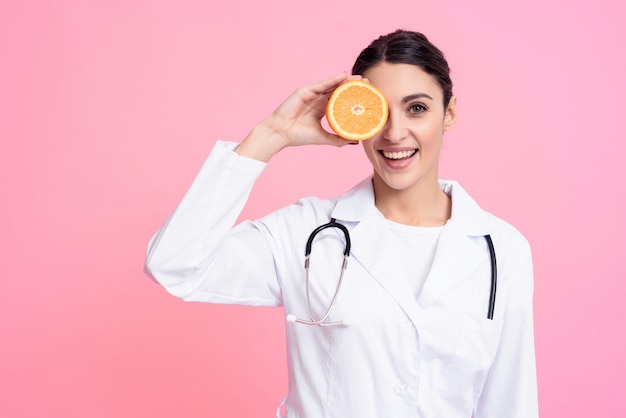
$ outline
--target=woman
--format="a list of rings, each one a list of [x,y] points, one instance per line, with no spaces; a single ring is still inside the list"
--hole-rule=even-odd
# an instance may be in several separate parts
[[[240,144],[218,142],[176,211],[150,242],[146,270],[171,293],[185,300],[254,305],[283,306],[290,320],[287,326],[289,392],[285,402],[286,417],[348,417],[527,418],[537,416],[532,306],[533,281],[530,248],[523,236],[510,225],[481,209],[458,183],[438,180],[438,161],[444,132],[455,126],[456,106],[447,63],[442,53],[419,32],[397,31],[375,40],[356,60],[351,78],[344,74],[299,89],[253,130]],[[388,100],[390,117],[382,133],[362,143],[374,174],[339,198],[327,200],[307,198],[254,222],[249,221],[233,226],[257,177],[274,155],[287,146],[311,144],[345,145],[350,142],[322,130],[320,123],[329,94],[346,79],[363,77],[379,88]],[[344,272],[340,292],[324,326],[306,324],[307,320],[322,320],[336,291],[346,238],[338,228],[323,229],[313,242],[308,286],[304,265],[304,251],[310,232],[333,219],[349,231],[352,245],[348,268]],[[492,271],[486,235],[490,235],[497,254],[498,290],[492,319],[487,318]]]

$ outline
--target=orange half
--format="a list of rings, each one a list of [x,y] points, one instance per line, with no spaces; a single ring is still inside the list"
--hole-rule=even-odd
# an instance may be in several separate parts
[[[330,126],[335,133],[346,140],[364,140],[372,138],[384,128],[388,117],[388,104],[382,92],[369,83],[361,80],[351,80],[340,85],[332,93],[326,106],[326,117]]]

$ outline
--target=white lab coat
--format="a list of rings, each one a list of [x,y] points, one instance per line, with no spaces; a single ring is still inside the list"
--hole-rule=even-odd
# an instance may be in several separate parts
[[[303,249],[312,229],[334,218],[349,229],[353,246],[342,288],[329,320],[348,320],[351,325],[327,328],[287,323],[289,391],[286,401],[286,416],[290,418],[404,418],[530,418],[538,416],[532,313],[533,274],[529,244],[518,231],[503,221],[483,211],[457,183],[441,181],[441,186],[452,198],[452,215],[441,232],[432,268],[417,300],[397,265],[395,244],[382,215],[376,207],[370,178],[336,200],[307,198],[256,221],[246,221],[233,228],[254,183],[266,164],[234,154],[235,143],[218,142],[176,211],[150,242],[145,269],[171,293],[185,300],[252,305],[283,306],[286,312],[308,320]],[[311,259],[311,293],[313,313],[320,316],[333,295],[341,266],[343,243],[341,232],[331,228],[316,241]],[[491,234],[497,255],[498,287],[494,320],[487,319],[490,276],[489,254],[483,235]]]

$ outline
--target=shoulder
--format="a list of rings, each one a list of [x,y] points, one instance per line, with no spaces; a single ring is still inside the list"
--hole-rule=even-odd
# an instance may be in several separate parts
[[[523,234],[523,233],[510,223],[499,217],[489,212],[484,211],[487,220],[489,224],[489,228],[493,239],[498,241],[502,245],[506,247],[512,246],[517,248],[530,250],[530,244],[527,238]]]
[[[337,199],[325,199],[313,196],[301,198],[295,202],[266,215],[255,222],[269,231],[280,231],[287,234],[290,232],[297,233],[304,229],[309,229],[314,228],[319,224],[329,222],[332,211],[336,204]]]
[[[300,199],[293,204],[282,209],[275,215],[280,216],[292,217],[304,221],[312,219],[317,222],[322,221],[328,222],[332,218],[342,221],[349,222],[357,222],[369,216],[376,215],[380,215],[375,206],[375,202],[371,175],[360,182],[340,196],[325,199],[313,196],[305,197]]]
[[[486,224],[486,232],[491,238],[497,258],[498,269],[504,273],[512,273],[532,270],[532,262],[531,247],[529,241],[522,232],[509,222],[490,212],[482,210],[483,214],[483,218]]]
[[[373,191],[370,178],[365,179],[340,196],[331,198],[322,198],[315,196],[304,197],[295,202],[257,220],[257,225],[269,235],[279,235],[284,238],[298,236],[307,231],[311,231],[319,226],[327,223],[333,218],[341,223],[358,221],[377,212],[374,203]]]
[[[494,241],[498,241],[502,246],[529,247],[528,241],[522,233],[510,223],[488,211],[482,209],[479,205],[461,185],[457,181],[440,180],[440,184],[442,188],[452,199],[452,216],[451,221],[468,235],[471,236],[490,235]]]

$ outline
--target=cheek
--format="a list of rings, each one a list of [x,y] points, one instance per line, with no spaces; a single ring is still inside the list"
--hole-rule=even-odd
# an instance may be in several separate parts
[[[441,143],[445,130],[442,123],[431,123],[427,124],[423,124],[413,131],[418,139],[419,138],[422,143],[427,146],[436,146]]]

